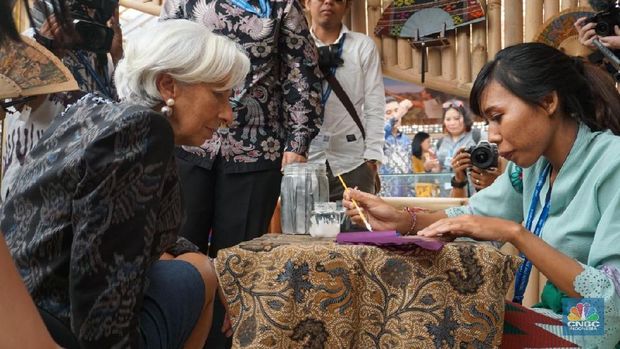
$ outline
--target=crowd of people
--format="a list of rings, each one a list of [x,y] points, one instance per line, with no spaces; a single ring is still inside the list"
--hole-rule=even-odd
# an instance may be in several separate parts
[[[567,338],[582,346],[613,347],[620,339],[620,255],[617,251],[618,229],[620,150],[620,98],[609,75],[599,68],[544,44],[526,43],[505,48],[483,67],[473,85],[470,97],[471,112],[489,122],[488,136],[472,128],[472,114],[461,100],[451,99],[442,104],[444,134],[433,147],[429,133],[419,132],[411,138],[400,130],[403,117],[412,106],[411,101],[385,98],[379,51],[369,36],[349,31],[342,22],[351,0],[261,0],[258,8],[244,0],[171,0],[164,3],[155,36],[144,28],[123,45],[117,7],[103,14],[81,2],[38,0],[32,6],[32,36],[48,44],[77,80],[80,90],[41,96],[6,109],[7,146],[3,148],[3,163],[0,261],[3,268],[0,346],[88,348],[130,347],[165,348],[225,348],[232,330],[213,264],[218,251],[264,234],[279,197],[283,166],[306,161],[327,164],[331,200],[342,199],[352,222],[361,225],[364,213],[373,228],[452,240],[461,237],[516,245],[526,261],[516,280],[515,300],[519,302],[528,279],[527,265],[534,265],[549,279],[541,305],[546,315],[559,316],[561,297],[601,297],[605,304],[605,335]],[[438,173],[452,172],[452,196],[470,197],[467,206],[432,212],[395,209],[376,195],[379,174]],[[109,28],[113,38],[104,53],[81,48],[70,14],[76,6]],[[474,167],[468,149],[484,139],[497,145],[501,157],[496,167]],[[21,41],[10,15],[13,3],[2,0],[0,45]],[[575,23],[584,46],[596,38],[593,24]],[[357,189],[343,189],[338,176]],[[615,40],[599,38],[606,45],[614,47]],[[311,23],[307,24],[303,11],[310,11]]]

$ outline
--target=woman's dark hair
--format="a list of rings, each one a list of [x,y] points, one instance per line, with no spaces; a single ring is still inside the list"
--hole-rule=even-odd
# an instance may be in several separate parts
[[[10,39],[15,41],[19,41],[19,34],[14,21],[13,16],[13,6],[11,0],[0,0],[0,46],[4,41],[6,39]]]
[[[620,134],[620,96],[610,75],[598,67],[584,61],[578,57],[571,57],[552,47],[541,43],[524,43],[508,47],[498,52],[495,58],[484,66],[478,75],[473,85],[470,96],[471,109],[475,114],[484,115],[481,106],[481,99],[486,86],[494,80],[524,102],[534,106],[540,106],[543,98],[554,91],[557,93],[561,110],[565,115],[583,122],[593,130],[597,131],[609,129],[615,134]]]
[[[422,144],[426,139],[431,138],[429,134],[425,132],[417,132],[413,138],[412,143],[412,155],[420,159],[422,158]]]
[[[452,99],[442,104],[442,116],[443,132],[446,133],[445,122],[445,117],[447,112],[451,109],[453,109],[459,112],[463,118],[464,126],[466,132],[470,132],[473,124],[473,121],[467,109],[462,101],[456,99]]]

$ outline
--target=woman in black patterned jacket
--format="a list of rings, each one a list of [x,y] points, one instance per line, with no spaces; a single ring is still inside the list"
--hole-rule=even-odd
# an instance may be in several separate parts
[[[188,347],[202,348],[211,324],[211,314],[217,283],[213,267],[206,256],[199,254],[195,246],[177,236],[182,217],[180,191],[173,154],[174,145],[199,145],[212,136],[220,124],[232,121],[232,111],[228,101],[233,87],[242,82],[249,70],[249,61],[232,41],[204,30],[201,25],[182,20],[164,22],[130,40],[115,76],[121,103],[114,103],[99,95],[87,95],[55,119],[38,144],[29,154],[5,203],[1,217],[1,227],[12,255],[32,297],[39,308],[53,315],[68,326],[84,348],[141,347],[173,348]]]

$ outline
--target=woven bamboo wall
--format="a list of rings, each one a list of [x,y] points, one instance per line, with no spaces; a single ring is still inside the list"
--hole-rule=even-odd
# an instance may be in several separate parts
[[[468,96],[472,81],[486,61],[502,48],[517,43],[531,41],[541,28],[543,22],[563,10],[582,6],[589,7],[587,0],[482,0],[486,15],[486,21],[459,28],[455,31],[451,31],[446,35],[451,45],[440,48],[427,48],[427,64],[424,85],[429,88],[464,97]],[[420,84],[421,80],[421,51],[412,48],[406,40],[387,37],[382,38],[374,36],[374,27],[382,13],[392,0],[353,0],[352,8],[343,21],[352,30],[365,33],[371,36],[381,51],[384,76]],[[148,1],[138,0],[120,0],[121,5],[155,15],[159,13],[161,0]]]

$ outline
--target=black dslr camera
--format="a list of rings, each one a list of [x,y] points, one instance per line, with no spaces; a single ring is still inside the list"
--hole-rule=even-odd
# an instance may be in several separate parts
[[[79,36],[79,40],[75,48],[90,51],[96,53],[105,53],[110,51],[111,46],[114,35],[114,31],[106,25],[107,21],[111,18],[118,4],[118,0],[77,0],[71,6],[71,12],[75,29]],[[89,9],[95,10],[93,16],[89,16]]]
[[[592,4],[593,8],[601,10],[586,20],[586,23],[596,23],[595,32],[600,36],[609,36],[615,34],[614,29],[614,25],[620,25],[620,7],[617,1],[595,1],[596,4]]]
[[[498,166],[498,149],[496,144],[485,141],[480,141],[478,144],[465,149],[465,152],[469,153],[470,155],[472,165],[478,168],[482,169],[486,169]]]
[[[118,4],[118,0],[68,0],[67,5],[70,11],[74,26],[75,34],[68,43],[60,43],[40,35],[38,31],[35,32],[35,39],[49,49],[63,48],[66,49],[81,49],[93,52],[99,54],[104,54],[110,51],[114,33],[112,29],[107,27],[107,22],[113,15]],[[52,2],[48,0],[43,0],[35,3],[33,10],[33,20],[40,26],[47,18],[50,14],[54,13],[54,6]]]
[[[318,47],[319,59],[319,66],[322,72],[326,74],[333,68],[341,66],[344,62],[340,55],[340,50],[339,45],[335,44],[334,45],[330,45]]]

